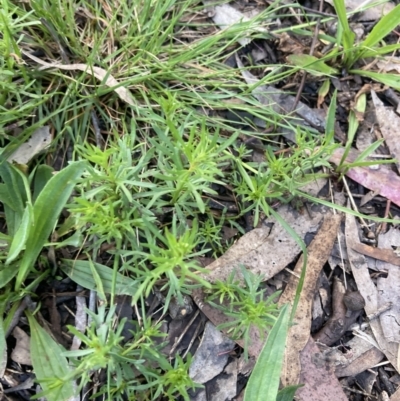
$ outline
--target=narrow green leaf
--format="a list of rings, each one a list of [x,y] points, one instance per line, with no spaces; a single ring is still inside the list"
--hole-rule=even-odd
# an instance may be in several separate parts
[[[391,44],[393,45],[389,45],[378,47],[371,49],[366,49],[362,51],[361,57],[365,58],[374,57],[381,55],[392,53],[399,49],[400,49],[400,44]]]
[[[280,377],[284,354],[287,333],[289,325],[289,309],[287,304],[281,310],[280,314],[270,333],[258,359],[246,387],[244,401],[275,401],[278,393]]]
[[[380,82],[394,89],[399,90],[400,90],[400,74],[388,74],[373,72],[362,70],[350,70],[349,73],[353,74],[357,74],[363,76],[371,78],[376,81]]]
[[[77,162],[71,164],[51,178],[39,194],[33,207],[33,213],[34,225],[30,230],[26,244],[26,249],[21,262],[16,282],[16,291],[20,288],[22,283],[33,266],[44,245],[52,231],[57,221],[58,217],[70,196],[75,184],[76,179],[82,174],[85,168],[85,162]]]
[[[8,283],[17,275],[18,271],[18,267],[15,263],[1,269],[0,272],[0,288],[2,288]]]
[[[317,76],[324,75],[333,75],[338,74],[338,70],[329,66],[323,61],[313,56],[305,54],[300,54],[296,55],[289,55],[287,58],[290,63],[301,68],[303,68],[312,74]]]
[[[22,250],[25,246],[29,231],[33,223],[33,217],[32,206],[28,203],[27,205],[19,227],[13,238],[9,251],[8,256],[6,261],[6,265],[7,265],[16,259],[19,255]]]
[[[102,280],[95,267],[93,262],[90,260],[88,260],[91,271],[96,287],[97,293],[99,297],[102,301],[106,301],[106,298],[103,286]],[[115,272],[113,270],[113,277],[115,276]],[[111,288],[114,288],[113,284]]]
[[[378,22],[371,31],[366,38],[360,45],[361,47],[366,48],[371,48],[375,46],[379,42],[389,34],[399,25],[400,19],[400,4],[399,4],[387,14],[380,18]]]
[[[2,317],[0,317],[0,377],[4,376],[5,369],[7,365],[7,346],[6,342],[5,337],[4,325]]]
[[[355,33],[351,29],[349,25],[344,0],[333,0],[335,10],[338,16],[340,25],[342,26],[343,32],[343,47],[345,52],[351,50],[353,47],[355,39]]]
[[[332,96],[332,97],[328,110],[326,121],[325,135],[332,140],[333,140],[334,136],[335,126],[336,117],[337,95],[337,90],[335,90]],[[331,141],[327,142],[331,144]]]
[[[30,312],[27,312],[31,333],[30,349],[32,362],[36,377],[45,393],[47,401],[66,401],[74,396],[74,392],[73,383],[70,378],[71,372],[66,357],[62,356],[63,349],[51,337],[37,322]]]
[[[62,271],[78,284],[85,288],[92,290],[98,290],[95,279],[92,273],[90,263],[92,263],[98,274],[101,280],[104,293],[111,293],[113,288],[112,283],[114,271],[110,268],[101,264],[87,261],[79,260],[74,261],[72,260],[63,259],[60,267]],[[133,296],[136,294],[138,285],[136,281],[117,272],[115,292],[118,295],[129,295]]]

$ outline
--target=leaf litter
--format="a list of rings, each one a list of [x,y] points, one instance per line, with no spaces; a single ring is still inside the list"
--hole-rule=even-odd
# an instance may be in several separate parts
[[[332,302],[331,314],[324,313],[324,306],[315,315],[324,315],[324,325],[311,335],[311,325],[314,314],[312,304],[317,290],[318,278],[331,252],[336,236],[342,236],[340,227],[341,214],[332,215],[328,208],[317,208],[308,213],[294,208],[289,204],[275,209],[301,239],[305,240],[310,235],[314,237],[308,246],[307,270],[294,321],[288,335],[282,380],[284,384],[305,384],[296,394],[298,399],[311,400],[333,399],[338,400],[352,399],[343,389],[351,382],[337,379],[358,375],[369,370],[376,373],[365,380],[364,395],[370,396],[377,376],[376,367],[384,357],[391,365],[391,377],[399,377],[399,302],[398,289],[400,285],[398,272],[400,243],[397,229],[391,227],[388,232],[379,235],[377,243],[372,246],[360,242],[360,230],[354,217],[347,213],[345,217],[345,233],[346,255],[341,264],[351,267],[341,275],[333,266],[328,279],[332,284],[332,299],[321,303]],[[300,246],[275,218],[264,218],[260,225],[238,239],[225,254],[207,266],[209,273],[201,276],[208,281],[226,280],[235,268],[244,265],[250,272],[261,275],[268,284],[281,275],[284,289],[279,302],[292,304],[296,298],[296,286],[303,267]],[[233,378],[229,383],[216,385],[213,389],[226,387],[223,391],[213,393],[212,399],[225,399],[236,395],[232,388],[237,382],[238,368],[235,361],[228,361],[235,344],[208,322],[194,354],[193,377],[200,373],[209,375],[198,381],[204,383],[213,379],[221,380],[221,371]],[[326,126],[326,110],[311,107],[275,86],[262,85],[260,79],[248,71],[236,51],[235,59],[243,77],[261,106],[272,108],[293,126],[305,126],[323,133]],[[137,283],[119,274],[114,275],[112,269],[96,263],[98,277],[94,276],[84,260],[73,264],[63,264],[62,269],[72,280],[93,291],[110,293],[115,285],[118,294],[125,294],[128,298],[135,295]],[[400,206],[399,194],[400,181],[397,173],[383,165],[352,166],[344,174],[372,192],[371,202],[380,196]],[[69,368],[65,358],[53,359],[51,353],[61,355],[60,346],[28,315],[31,324],[32,346],[32,357],[38,360],[37,378],[47,372],[40,354],[46,354],[55,364],[51,373],[57,372],[61,376],[68,373]],[[136,104],[132,93],[104,69],[80,63],[68,65],[56,63],[48,63],[28,53],[23,54],[42,65],[41,69],[79,70],[92,75],[115,91],[121,100],[132,106]],[[376,120],[390,155],[398,159],[399,152],[394,128],[399,126],[397,114],[381,101],[375,91],[371,92]],[[248,20],[245,14],[228,5],[214,7],[211,14],[215,24],[222,29]],[[343,300],[346,290],[346,281],[351,277],[365,301],[365,317],[361,309],[348,315]],[[206,295],[202,289],[195,289],[192,295],[202,313],[216,326],[230,320],[222,313],[205,302]],[[30,350],[22,341],[21,329],[17,326],[12,333],[19,338],[13,356],[21,363],[29,365]],[[254,359],[260,355],[265,340],[256,329],[251,328],[249,353]],[[22,159],[14,155],[9,159],[25,165],[35,154],[49,146],[47,138],[45,147],[28,144],[32,151],[23,150]],[[373,8],[359,16],[358,21],[375,20],[381,17],[382,8]],[[86,317],[82,310],[84,298],[79,296],[76,327],[80,330],[84,329]],[[331,157],[330,162],[340,165],[346,149],[340,146]],[[359,159],[362,151],[351,149],[344,162],[354,163]],[[61,391],[60,399],[71,399],[72,383],[68,383]],[[222,343],[224,356],[214,363],[212,358]],[[177,327],[169,339],[171,345],[183,325],[176,323]],[[343,141],[345,137],[338,124],[335,128],[336,138]],[[391,72],[393,65],[380,61],[378,67]],[[279,132],[295,143],[293,132]],[[239,38],[241,45],[251,45],[249,38]],[[400,399],[400,389],[391,395],[390,400]],[[345,6],[356,11],[354,2],[347,2]],[[120,310],[121,318],[133,315],[132,309],[126,316]],[[244,346],[243,340],[236,340],[237,345]],[[361,326],[366,322],[370,325],[366,329]],[[74,348],[79,349],[79,343],[74,342]],[[301,44],[298,52],[305,52]],[[355,336],[349,339],[351,329]],[[240,281],[240,270],[236,270]]]

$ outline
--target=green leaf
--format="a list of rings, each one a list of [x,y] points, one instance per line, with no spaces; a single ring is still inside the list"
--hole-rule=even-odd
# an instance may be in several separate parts
[[[246,387],[244,401],[272,401],[276,400],[279,387],[280,377],[284,354],[286,340],[289,324],[289,309],[287,304],[281,310],[280,314],[270,333],[258,359]]]
[[[355,33],[351,29],[348,22],[344,0],[333,0],[335,10],[338,16],[341,27],[343,31],[342,34],[343,46],[345,53],[345,62],[351,63],[351,53],[353,49],[355,38]]]
[[[326,124],[325,133],[326,137],[330,139],[328,142],[329,143],[333,142],[335,127],[336,114],[337,100],[337,90],[335,90],[332,96],[332,97],[328,111],[326,120]]]
[[[375,46],[379,42],[389,34],[399,25],[400,17],[400,4],[399,4],[387,14],[379,19],[378,23],[374,27],[363,42],[360,45],[360,47],[367,48],[371,48]]]
[[[53,175],[54,170],[51,166],[45,165],[41,164],[43,165],[39,165],[36,171],[34,180],[33,201],[35,201],[40,193],[51,178]]]
[[[4,328],[4,323],[2,317],[0,317],[0,377],[4,377],[4,372],[7,365],[7,344],[6,344]]]
[[[89,259],[89,264],[96,288],[96,291],[100,300],[105,301],[106,301],[106,298],[103,286],[102,280],[95,267],[93,262]],[[113,273],[115,274],[115,272],[113,269]],[[114,286],[111,287],[114,289]],[[110,292],[113,293],[113,292],[114,291]]]
[[[400,44],[394,44],[392,45],[388,45],[375,48],[371,49],[366,49],[362,52],[361,57],[364,58],[374,57],[394,52],[399,49],[400,49]]]
[[[297,389],[303,386],[304,385],[290,385],[292,386],[288,386],[279,391],[277,396],[276,401],[293,401],[294,396]]]
[[[0,166],[0,176],[4,183],[0,188],[0,202],[3,202],[4,206],[5,216],[7,224],[8,234],[13,237],[17,230],[25,210],[25,204],[27,200],[27,196],[23,179],[20,173],[16,169],[16,168],[7,162],[3,162]]]
[[[400,75],[398,74],[388,74],[373,72],[362,70],[350,70],[349,73],[352,74],[356,74],[367,77],[371,78],[376,81],[380,82],[394,89],[399,90],[400,90]]]
[[[76,179],[82,174],[85,168],[85,162],[74,162],[51,178],[40,193],[33,207],[33,215],[34,223],[29,232],[26,244],[25,252],[21,262],[16,282],[16,290],[20,289],[22,283],[29,273],[48,238],[54,228],[57,221],[58,217],[70,196],[75,184]]]
[[[29,231],[33,223],[33,214],[32,207],[29,203],[27,205],[19,227],[12,240],[6,262],[6,266],[7,265],[16,259],[19,255],[22,250],[25,246]]]
[[[40,384],[48,401],[64,401],[68,400],[74,396],[74,392],[73,383],[70,378],[71,372],[66,357],[62,356],[63,349],[52,338],[36,321],[30,312],[27,312],[31,333],[30,347],[32,363],[36,377]]]
[[[290,63],[298,67],[303,68],[312,74],[317,76],[324,75],[333,75],[338,74],[338,70],[329,66],[323,61],[313,56],[305,54],[300,54],[296,55],[289,55],[287,58]]]
[[[96,281],[92,273],[90,264],[92,263],[102,283],[103,291],[106,293],[111,293],[113,289],[112,283],[114,271],[107,266],[89,261],[77,260],[76,261],[63,259],[60,268],[74,281],[83,287],[92,290],[97,290]],[[136,281],[117,272],[115,292],[118,295],[128,295],[132,296],[136,295],[138,285]]]
[[[0,270],[0,288],[4,288],[4,286],[8,283],[17,275],[18,271],[18,264],[14,263]]]

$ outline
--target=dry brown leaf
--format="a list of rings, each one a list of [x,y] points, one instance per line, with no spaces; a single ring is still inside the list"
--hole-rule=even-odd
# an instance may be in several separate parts
[[[355,217],[348,213],[346,215],[346,227],[345,234],[348,257],[352,272],[358,288],[365,300],[365,311],[367,315],[373,315],[378,309],[378,291],[371,278],[369,273],[367,264],[364,256],[354,251],[353,249],[358,240],[359,236],[357,227]],[[398,368],[398,344],[387,341],[383,333],[379,319],[370,319],[370,325],[376,341],[381,350],[396,369]]]
[[[309,337],[308,342],[300,354],[301,364],[301,369],[300,382],[305,384],[296,391],[296,400],[305,401],[348,401],[348,399],[344,393],[342,387],[334,374],[334,370],[333,367],[326,366],[324,363],[320,364],[317,357],[320,353],[319,349],[312,338]]]
[[[30,338],[20,327],[16,326],[13,331],[12,334],[17,341],[16,345],[11,354],[11,359],[15,362],[26,365],[32,366],[30,351]]]
[[[242,75],[247,83],[255,87],[252,92],[259,102],[265,106],[271,107],[276,112],[283,116],[286,115],[286,120],[291,122],[295,126],[305,123],[321,131],[324,131],[326,121],[325,118],[325,113],[323,110],[313,109],[301,102],[296,102],[295,97],[287,94],[287,93],[272,86],[260,85],[260,81],[248,71],[244,69],[244,65],[236,54],[236,61],[238,66],[241,70]]]
[[[337,232],[341,219],[342,215],[333,215],[325,217],[320,229],[308,248],[307,269],[303,287],[295,316],[293,320],[293,324],[290,328],[286,342],[285,358],[282,370],[281,378],[284,385],[289,385],[298,384],[301,370],[300,353],[306,345],[310,336],[312,302],[318,277],[323,266],[327,260],[336,239]],[[287,303],[293,304],[298,283],[298,279],[293,275],[279,301],[280,306]],[[297,276],[300,275],[303,267],[303,257],[301,257],[297,263],[294,272]]]
[[[392,306],[389,310],[382,312],[379,317],[382,329],[386,339],[392,342],[400,343],[400,329],[399,325],[400,319],[400,296],[399,292],[400,284],[400,269],[395,265],[381,261],[377,261],[376,266],[380,271],[387,271],[387,275],[377,277],[378,303],[378,307],[381,308],[385,305],[390,303]],[[399,247],[400,243],[400,232],[392,227],[389,231],[384,234],[379,235],[378,240],[378,246],[389,251],[395,247]]]
[[[383,57],[379,60],[378,60],[376,65],[378,69],[379,68],[380,72],[391,73],[399,73],[400,71],[400,58],[398,57],[389,56],[387,57]]]
[[[375,108],[376,109],[375,114],[380,127],[380,131],[386,143],[393,158],[397,159],[396,165],[400,171],[400,144],[398,139],[400,134],[400,119],[394,111],[389,107],[385,107],[382,101],[378,97],[372,89],[371,93]]]
[[[384,354],[373,344],[374,340],[373,338],[369,341],[369,332],[362,332],[362,337],[358,334],[345,344],[347,349],[352,351],[344,355],[342,353],[339,349],[335,348],[335,351],[344,356],[345,363],[344,365],[340,365],[336,368],[335,373],[337,377],[354,376],[377,365],[384,357]]]
[[[132,106],[136,106],[131,93],[127,88],[120,86],[122,82],[119,82],[110,74],[102,68],[81,63],[77,64],[68,64],[52,63],[48,63],[32,55],[27,52],[22,53],[43,66],[38,69],[42,70],[46,69],[53,68],[64,70],[79,70],[87,73],[94,76],[103,83],[114,90],[120,98],[122,100]]]
[[[266,281],[282,270],[291,262],[295,259],[300,252],[300,247],[295,240],[286,230],[286,229],[272,217],[265,221],[261,228],[254,229],[242,237],[222,256],[214,262],[207,266],[209,273],[200,276],[207,281],[214,282],[217,280],[226,281],[233,269],[243,265],[253,273],[262,275]],[[306,234],[315,231],[324,215],[323,212],[330,213],[327,209],[320,212],[314,209],[311,216],[307,213],[301,213],[295,210],[289,205],[283,205],[277,211],[282,218],[296,233],[300,238],[304,239]],[[240,279],[240,273],[238,268],[237,278]],[[269,225],[273,225],[272,230]]]
[[[367,188],[387,198],[400,207],[400,177],[387,167],[384,165],[371,165],[373,166],[351,167],[346,173],[347,176]],[[344,148],[337,148],[330,157],[329,161],[339,166],[340,162],[345,150]],[[351,163],[355,161],[360,154],[357,150],[351,149],[346,159],[346,163]]]
[[[52,139],[49,126],[45,126],[37,129],[33,132],[30,138],[27,142],[21,144],[10,156],[7,160],[10,163],[14,162],[20,164],[26,164],[35,156],[50,146]]]
[[[400,257],[391,249],[383,249],[377,248],[361,243],[354,243],[352,249],[356,251],[361,254],[374,258],[378,260],[385,261],[394,265],[400,266]]]

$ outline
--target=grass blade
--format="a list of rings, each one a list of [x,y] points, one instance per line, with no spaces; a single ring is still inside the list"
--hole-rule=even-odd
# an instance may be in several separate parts
[[[345,5],[344,0],[333,0],[335,10],[338,16],[341,25],[343,30],[343,46],[345,53],[351,50],[353,47],[355,39],[355,34],[350,28],[347,17]]]
[[[361,76],[369,77],[378,82],[380,82],[394,89],[399,90],[400,90],[400,75],[398,74],[387,74],[381,73],[362,70],[350,70],[349,73],[353,74],[357,74]]]
[[[329,66],[323,61],[313,56],[305,54],[300,54],[298,55],[291,55],[287,56],[288,61],[292,64],[296,66],[304,69],[313,75],[317,76],[326,75],[333,75],[338,74],[338,70]]]
[[[361,44],[360,46],[366,48],[370,48],[374,46],[385,37],[389,34],[399,25],[400,17],[400,4],[399,4],[387,14],[381,18],[379,20],[367,37]]]

